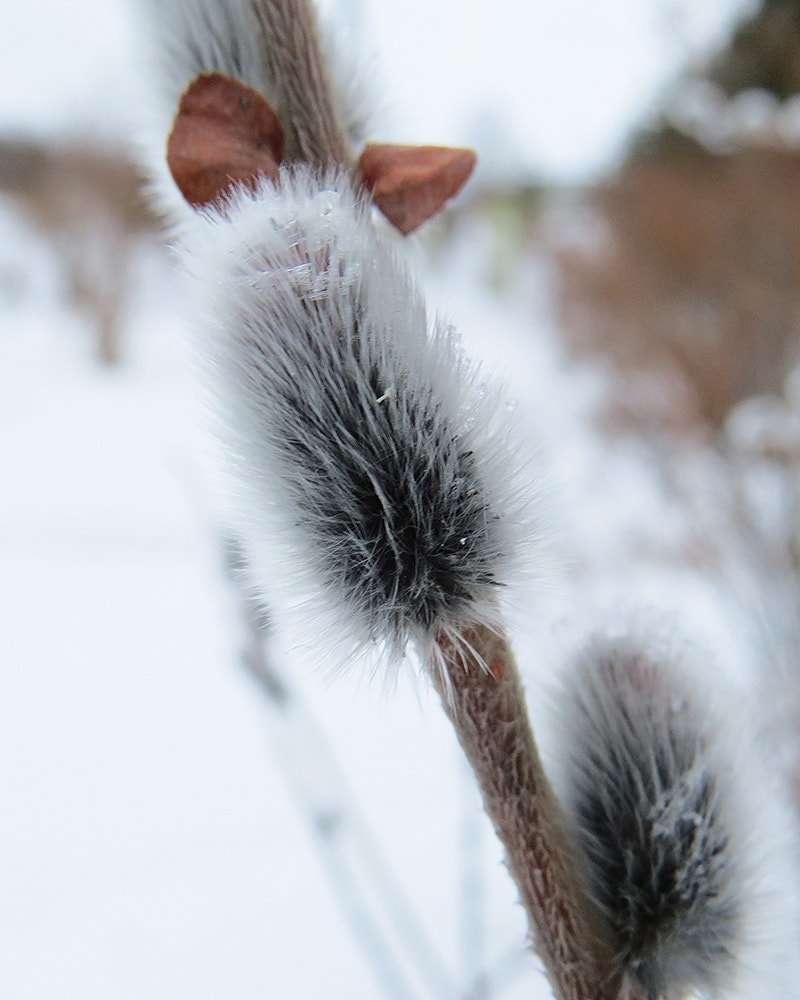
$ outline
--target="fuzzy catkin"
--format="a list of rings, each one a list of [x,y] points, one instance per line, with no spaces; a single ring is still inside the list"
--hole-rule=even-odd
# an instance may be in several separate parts
[[[746,945],[753,889],[747,862],[748,838],[736,806],[730,760],[724,761],[717,721],[706,705],[698,704],[691,687],[671,663],[652,658],[646,645],[631,639],[613,641],[595,639],[578,658],[562,692],[562,744],[567,750],[563,782],[567,807],[588,858],[592,893],[610,925],[619,964],[649,1000],[681,998],[693,989],[708,997],[720,997],[735,980]]]
[[[269,601],[304,621],[305,637],[329,634],[333,659],[343,660],[363,646],[379,646],[396,659],[414,642],[425,654],[438,630],[457,638],[462,623],[496,623],[499,593],[525,534],[526,515],[515,484],[515,457],[509,444],[504,409],[464,356],[450,327],[429,322],[424,303],[386,238],[373,225],[368,204],[345,174],[285,169],[277,186],[265,181],[255,193],[240,192],[218,212],[211,209],[185,249],[185,260],[195,279],[195,298],[205,315],[199,322],[210,336],[201,348],[211,359],[210,381],[240,503],[242,529],[257,584]]]

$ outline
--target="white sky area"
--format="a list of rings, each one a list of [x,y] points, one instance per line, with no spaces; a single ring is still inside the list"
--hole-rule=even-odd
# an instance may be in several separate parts
[[[499,170],[513,153],[537,174],[564,180],[584,180],[611,163],[631,125],[641,121],[681,64],[701,58],[724,34],[734,15],[747,7],[747,0],[608,0],[600,5],[592,0],[494,0],[492,4],[470,0],[454,4],[440,0],[329,0],[323,5],[358,27],[369,80],[376,80],[381,139],[476,145],[484,164]],[[0,42],[0,125],[41,130],[127,132],[132,119],[134,84],[144,71],[133,52],[137,0],[43,0],[7,10]]]

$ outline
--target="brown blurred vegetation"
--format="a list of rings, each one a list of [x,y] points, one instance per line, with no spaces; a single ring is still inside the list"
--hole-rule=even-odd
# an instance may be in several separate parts
[[[660,411],[661,418],[680,428],[702,423],[718,429],[736,404],[755,393],[781,393],[788,370],[796,363],[800,325],[800,153],[789,149],[746,148],[728,155],[714,155],[686,137],[653,154],[636,154],[610,179],[589,192],[586,203],[594,216],[593,239],[559,246],[561,320],[570,344],[581,353],[609,355],[624,376],[645,370],[671,386],[672,405]]]
[[[124,323],[124,312],[135,283],[133,274],[141,241],[154,244],[158,224],[143,194],[143,177],[128,155],[122,150],[99,147],[90,143],[48,141],[13,136],[0,138],[0,192],[17,212],[51,246],[60,267],[69,299],[83,311],[95,334],[97,357],[106,364],[119,360]]]
[[[748,89],[763,89],[783,100],[800,91],[800,4],[795,0],[762,0],[754,12],[741,20],[734,30],[728,43],[712,62],[708,74],[709,79],[720,86],[727,94],[732,95]]]
[[[655,420],[672,428],[718,430],[738,403],[752,395],[782,393],[787,375],[797,363],[800,328],[800,150],[782,137],[777,122],[757,136],[728,134],[724,152],[704,147],[698,139],[681,133],[666,120],[636,137],[620,169],[586,194],[584,203],[592,222],[590,239],[562,241],[557,249],[561,280],[559,301],[562,325],[569,342],[577,352],[609,359],[623,381],[642,374],[654,391],[644,394],[619,392],[618,416],[648,424]],[[702,72],[689,78],[720,88],[719,115],[733,110],[723,99],[756,89],[777,103],[800,93],[800,0],[764,0],[732,30],[731,37]]]

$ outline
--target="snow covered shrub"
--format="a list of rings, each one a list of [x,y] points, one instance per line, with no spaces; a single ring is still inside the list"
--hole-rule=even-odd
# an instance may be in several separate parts
[[[26,222],[51,245],[68,297],[87,315],[96,339],[95,349],[99,360],[107,365],[120,360],[125,319],[124,315],[136,278],[135,271],[144,236],[148,243],[158,226],[142,192],[143,176],[125,150],[67,141],[44,141],[39,138],[0,138],[0,193],[7,196]]]

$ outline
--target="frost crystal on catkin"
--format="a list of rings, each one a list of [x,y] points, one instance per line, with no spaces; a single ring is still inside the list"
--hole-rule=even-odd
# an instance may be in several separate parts
[[[715,997],[737,977],[737,964],[746,945],[746,930],[752,893],[746,859],[748,845],[736,806],[730,772],[733,762],[721,750],[718,726],[707,704],[698,704],[681,673],[649,656],[646,645],[630,640],[611,642],[596,640],[585,650],[569,676],[563,696],[563,744],[566,749],[564,785],[567,802],[589,862],[591,889],[611,927],[619,962],[648,999],[681,998],[691,989]]]
[[[222,431],[230,451],[230,464],[242,502],[243,530],[257,583],[272,602],[302,616],[316,635],[326,623],[338,645],[343,634],[356,644],[377,643],[400,655],[412,639],[425,646],[438,629],[458,634],[459,622],[494,622],[497,593],[519,538],[521,514],[513,483],[513,465],[497,399],[480,384],[448,328],[429,324],[423,302],[383,236],[375,231],[368,206],[343,173],[320,177],[311,169],[284,170],[278,187],[266,181],[255,194],[239,193],[221,213],[209,212],[187,251],[187,262],[198,279],[197,294],[211,327],[212,387],[218,397]],[[353,652],[339,645],[336,659]]]

